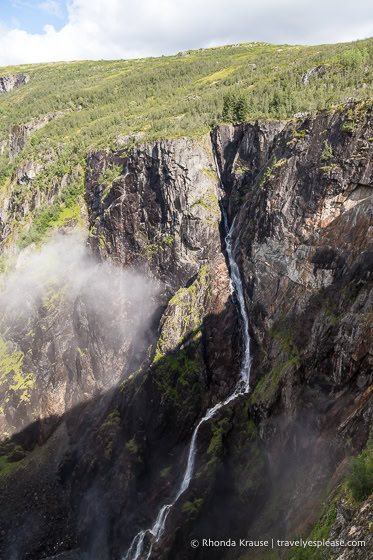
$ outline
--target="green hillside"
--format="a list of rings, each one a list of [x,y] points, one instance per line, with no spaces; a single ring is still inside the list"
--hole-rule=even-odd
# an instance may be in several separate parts
[[[86,153],[97,148],[117,147],[117,135],[141,135],[141,141],[165,137],[203,135],[215,124],[227,121],[292,118],[297,112],[312,111],[343,102],[346,97],[368,98],[373,96],[373,38],[361,41],[335,45],[307,46],[274,45],[263,43],[252,43],[189,51],[172,56],[132,60],[64,62],[0,68],[0,76],[15,72],[27,73],[31,78],[29,83],[10,93],[0,95],[0,144],[8,139],[10,129],[18,124],[24,124],[53,111],[60,111],[64,113],[29,136],[25,146],[13,162],[9,162],[7,148],[0,157],[0,188],[3,194],[14,181],[14,170],[26,161],[40,162],[43,168],[31,184],[17,186],[17,200],[20,207],[31,188],[49,189],[53,178],[62,177],[77,165],[84,167]],[[75,185],[63,194],[67,200],[38,217],[40,224],[34,224],[35,235],[23,236],[19,242],[24,246],[33,241],[38,241],[51,222],[58,222],[63,211],[73,208],[82,187]],[[18,218],[17,229],[28,228],[29,221]],[[316,68],[305,85],[304,80],[306,71]]]

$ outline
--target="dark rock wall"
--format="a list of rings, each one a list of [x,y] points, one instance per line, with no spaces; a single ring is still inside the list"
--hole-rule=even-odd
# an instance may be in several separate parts
[[[91,246],[104,258],[108,258],[123,265],[134,265],[149,275],[155,276],[162,281],[167,298],[197,274],[201,266],[207,264],[220,250],[219,222],[220,218],[218,184],[209,139],[205,138],[202,143],[188,139],[163,141],[134,148],[127,155],[121,152],[109,155],[105,151],[89,154],[86,178],[86,199],[90,210]],[[111,184],[105,181],[106,174],[116,165],[118,176]]]
[[[304,531],[312,521],[327,485],[348,455],[361,448],[367,437],[372,423],[372,406],[370,399],[373,379],[372,328],[372,221],[373,215],[372,110],[355,106],[348,119],[345,112],[325,113],[299,123],[286,125],[272,144],[271,140],[280,125],[267,125],[255,134],[258,127],[249,125],[238,128],[242,141],[235,147],[240,168],[221,160],[231,172],[225,175],[226,184],[230,186],[231,200],[239,195],[241,202],[236,219],[235,254],[243,275],[254,345],[253,390],[250,399],[250,410],[266,447],[269,464],[269,478],[273,490],[260,518],[249,530],[249,534],[263,534],[267,523],[269,537],[278,530],[282,537]],[[252,171],[253,159],[245,139],[254,135],[251,146],[263,145],[255,177]],[[226,131],[224,127],[216,136],[218,142]],[[354,119],[353,131],[348,125]]]

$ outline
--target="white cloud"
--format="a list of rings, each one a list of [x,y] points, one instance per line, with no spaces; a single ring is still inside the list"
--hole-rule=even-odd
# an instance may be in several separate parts
[[[182,50],[213,45],[255,41],[296,44],[312,44],[348,41],[365,38],[372,35],[373,23],[373,3],[369,0],[355,0],[354,4],[335,0],[316,0],[312,2],[297,0],[169,0],[69,0],[68,5],[68,23],[57,32],[51,25],[45,26],[43,34],[31,34],[18,29],[0,29],[0,65],[34,62],[82,59],[101,59],[132,58],[175,53]],[[53,10],[54,0],[45,0],[42,4]]]

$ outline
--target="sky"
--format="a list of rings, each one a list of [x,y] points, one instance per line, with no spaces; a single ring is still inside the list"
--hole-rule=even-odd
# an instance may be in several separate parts
[[[279,44],[314,44],[352,41],[373,36],[373,0],[355,0],[351,2],[340,0],[243,0],[0,0],[0,66],[17,64],[68,60],[137,58],[173,54],[185,50],[236,43],[258,41]]]

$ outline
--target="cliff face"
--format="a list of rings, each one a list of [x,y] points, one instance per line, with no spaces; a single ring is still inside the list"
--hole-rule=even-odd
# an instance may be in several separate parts
[[[2,461],[0,475],[2,541],[0,550],[3,557],[33,558],[122,558],[137,531],[151,527],[161,507],[173,497],[185,467],[192,431],[208,408],[230,395],[237,380],[242,357],[241,327],[229,279],[218,200],[226,207],[232,227],[233,253],[239,266],[249,318],[253,361],[250,394],[239,396],[199,429],[194,479],[170,512],[162,540],[154,545],[152,559],[225,558],[229,559],[266,557],[266,549],[190,548],[190,539],[281,538],[308,533],[319,516],[327,491],[335,491],[344,479],[350,455],[358,453],[366,443],[372,420],[372,180],[373,121],[370,106],[352,105],[347,109],[322,113],[300,121],[219,127],[203,140],[176,139],[141,145],[115,152],[103,151],[88,154],[85,181],[90,250],[100,262],[135,268],[147,285],[154,287],[141,338],[130,322],[140,303],[120,307],[116,285],[111,286],[112,313],[130,324],[119,341],[92,310],[84,290],[56,306],[55,313],[33,319],[39,329],[33,340],[35,350],[22,349],[26,360],[33,360],[37,389],[29,402],[5,404],[5,420],[19,434],[1,444]],[[46,355],[57,370],[66,395],[47,431],[40,420],[29,426],[31,419],[50,415],[40,411],[38,393],[43,390],[52,398],[55,382]],[[371,521],[370,507],[351,511],[349,521],[331,531],[349,533],[354,514],[362,529]],[[26,335],[10,331],[6,344],[23,344]],[[215,152],[224,188],[219,187],[214,165]],[[369,546],[358,558],[369,558]],[[290,551],[278,550],[274,559]],[[93,370],[96,383],[90,385]]]
[[[0,77],[0,94],[10,92],[15,89],[29,82],[30,78],[28,75],[19,73],[17,74],[11,74],[4,76]]]
[[[228,272],[220,247],[218,200],[219,190],[210,143],[179,140],[138,147],[128,154],[100,152],[88,156],[85,182],[90,229],[89,244],[102,263],[122,264],[142,274],[133,282],[156,282],[159,288],[151,293],[154,303],[146,335],[130,328],[118,342],[117,322],[109,332],[101,317],[105,304],[92,313],[92,299],[102,296],[93,285],[93,296],[88,289],[97,273],[95,268],[77,292],[50,294],[50,309],[39,309],[30,341],[33,349],[23,348],[24,366],[31,370],[30,359],[39,370],[30,398],[14,404],[4,398],[4,420],[7,431],[25,429],[3,445],[2,451],[16,471],[14,483],[2,486],[4,501],[15,501],[21,513],[17,527],[22,532],[30,514],[41,518],[24,542],[14,542],[8,509],[4,514],[5,535],[1,549],[7,554],[14,550],[20,555],[50,554],[55,550],[78,547],[98,554],[101,559],[114,553],[118,558],[139,521],[135,505],[144,493],[151,495],[155,484],[159,489],[152,497],[143,519],[150,518],[162,494],[170,491],[178,478],[191,428],[206,407],[228,393],[238,374],[240,346],[236,313],[231,297]],[[103,286],[104,290],[110,289],[108,303],[121,322],[137,316],[142,302],[131,300],[131,307],[121,311],[118,301],[120,286],[110,283]],[[44,499],[30,501],[27,492],[23,499],[20,494],[28,480],[39,497],[39,481],[45,481]],[[53,461],[41,461],[36,442],[43,443],[43,456],[53,457]],[[107,392],[110,385],[124,377],[121,388]],[[14,343],[15,334],[7,332],[7,347]],[[112,488],[107,492],[105,480],[112,479]],[[95,513],[91,516],[92,500],[96,502]],[[122,525],[123,515],[131,522]],[[49,407],[39,409],[47,399]],[[33,416],[40,419],[29,426]],[[37,398],[44,389],[45,399]],[[56,400],[60,408],[51,408]]]
[[[141,357],[154,337],[162,309],[176,291],[194,280],[201,268],[215,258],[220,248],[218,186],[212,164],[211,147],[188,140],[172,141],[136,148],[127,158],[121,153],[109,155],[105,152],[89,154],[85,179],[90,232],[89,241],[93,251],[102,262],[113,262],[112,269],[106,271],[90,262],[87,255],[63,243],[56,248],[58,258],[64,260],[60,269],[49,271],[57,275],[44,291],[23,304],[32,309],[26,318],[22,312],[14,319],[14,310],[5,307],[1,332],[8,332],[3,342],[4,367],[3,379],[0,385],[2,407],[1,432],[12,433],[25,427],[35,418],[57,418],[71,407],[119,381],[124,370],[133,372],[141,362]],[[120,279],[117,267],[117,263],[137,268],[135,277]],[[10,388],[14,378],[13,363],[20,361],[19,383]],[[3,215],[4,221],[15,212],[11,200]],[[78,287],[68,275],[84,276]],[[4,223],[4,240],[9,236],[9,225]],[[130,287],[131,282],[138,283],[138,294]],[[71,257],[62,256],[65,250],[73,252]],[[102,323],[102,314],[106,312],[110,315]],[[122,289],[129,293],[128,297],[120,295]],[[143,336],[138,333],[140,327],[146,332]],[[102,302],[92,309],[93,301]],[[12,283],[20,282],[17,274]],[[113,182],[113,167],[117,176]],[[203,305],[198,313],[203,315]],[[145,311],[140,311],[142,303]]]
[[[349,112],[327,113],[286,125],[278,135],[278,125],[252,126],[218,130],[216,135],[220,155],[227,151],[228,157],[221,156],[225,180],[230,189],[229,204],[236,196],[241,198],[241,207],[235,218],[236,256],[244,278],[253,339],[256,346],[253,369],[253,391],[250,398],[251,413],[256,420],[261,438],[265,443],[275,501],[263,511],[252,532],[269,525],[268,536],[282,525],[282,535],[300,533],[309,523],[327,484],[335,485],[345,468],[344,457],[360,448],[367,437],[372,422],[372,326],[371,321],[372,299],[372,115],[355,105]],[[240,136],[235,149],[235,165],[224,138]],[[266,162],[254,178],[252,170],[254,160]],[[280,515],[274,523],[274,508]]]
[[[168,297],[181,287],[186,285],[220,250],[220,236],[219,232],[220,212],[218,203],[219,191],[209,138],[201,142],[185,139],[158,142],[132,149],[128,154],[122,151],[109,155],[105,152],[94,153],[89,155],[86,177],[86,197],[89,213],[92,247],[100,256],[125,265],[133,265],[148,275],[157,277],[162,283],[164,292]],[[112,174],[118,175],[111,184]]]
[[[9,135],[9,158],[10,162],[14,162],[17,156],[23,149],[27,141],[28,137],[38,130],[44,128],[51,121],[62,117],[66,114],[62,111],[54,111],[46,114],[23,125],[17,125],[11,128]]]

